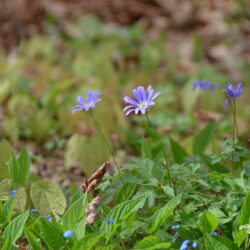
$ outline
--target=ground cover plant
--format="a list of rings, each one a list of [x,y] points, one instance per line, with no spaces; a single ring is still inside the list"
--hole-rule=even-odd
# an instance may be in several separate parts
[[[135,249],[226,250],[249,249],[250,219],[250,194],[249,187],[250,165],[249,138],[249,66],[245,60],[233,60],[228,72],[225,65],[212,64],[207,60],[198,33],[192,37],[195,67],[188,69],[182,65],[182,55],[173,54],[165,45],[169,42],[166,33],[149,39],[143,25],[137,24],[123,28],[102,24],[98,18],[85,16],[66,24],[63,31],[57,28],[57,20],[51,16],[47,20],[45,33],[22,42],[19,47],[17,56],[0,54],[0,131],[1,135],[0,150],[0,249],[14,249]],[[232,77],[227,74],[233,69],[238,77]],[[226,44],[230,47],[233,40]]]

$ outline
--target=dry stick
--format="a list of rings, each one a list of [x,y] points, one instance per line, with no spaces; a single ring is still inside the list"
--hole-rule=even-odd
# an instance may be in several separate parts
[[[170,187],[172,187],[171,175],[169,167],[167,160],[167,154],[164,146],[164,152],[166,164],[165,163],[167,170],[168,176]],[[161,144],[165,146],[165,145],[162,140],[157,130],[155,129],[148,116],[146,112],[146,117],[149,124],[153,129],[158,136],[158,138]],[[176,192],[175,185],[173,186],[175,195],[176,195]]]
[[[124,184],[123,177],[122,179],[121,173],[119,169],[118,165],[113,154],[112,148],[111,147],[108,141],[100,128],[98,123],[91,109],[90,112],[90,113],[93,119],[95,125],[97,129],[102,137],[110,152],[112,158],[117,170],[123,184]]]

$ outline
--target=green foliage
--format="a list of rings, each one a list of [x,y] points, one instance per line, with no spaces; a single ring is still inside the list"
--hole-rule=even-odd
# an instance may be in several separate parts
[[[51,213],[56,214],[60,214],[61,216],[64,212],[66,208],[66,200],[64,195],[59,186],[49,181],[42,180],[33,183],[30,188],[30,195],[33,203],[38,210],[41,215],[47,215]]]
[[[209,144],[213,137],[215,130],[216,126],[214,122],[213,122],[209,124],[208,124],[206,128],[205,128],[194,138],[193,145],[193,153],[197,155],[204,153],[205,150]]]

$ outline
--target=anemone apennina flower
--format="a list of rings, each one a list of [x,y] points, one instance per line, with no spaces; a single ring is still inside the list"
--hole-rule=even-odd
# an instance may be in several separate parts
[[[154,100],[162,93],[158,92],[155,92],[152,88],[152,86],[148,86],[146,90],[145,89],[144,87],[140,86],[133,90],[133,92],[135,99],[131,98],[132,97],[126,96],[124,97],[124,101],[128,104],[124,109],[126,116],[133,112],[137,115],[139,112],[143,115],[145,115],[146,112],[149,107],[154,105],[155,104]]]

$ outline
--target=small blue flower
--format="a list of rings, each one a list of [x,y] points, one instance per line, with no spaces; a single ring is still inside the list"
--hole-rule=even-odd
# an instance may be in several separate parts
[[[233,86],[233,84],[228,84],[226,85],[226,89],[227,93],[230,98],[236,98],[242,94],[243,92],[243,88],[242,83],[238,83],[237,88],[238,89],[234,89]]]
[[[18,190],[15,189],[11,190],[10,195],[11,197],[15,197],[17,193],[17,191]]]
[[[188,240],[184,240],[186,241],[183,241],[181,246],[180,249],[181,250],[188,250],[189,244],[190,246],[190,241]]]
[[[94,108],[97,102],[101,101],[100,97],[101,93],[100,91],[93,91],[89,90],[88,93],[88,100],[86,101],[83,97],[79,96],[77,97],[77,101],[79,104],[74,106],[73,109],[72,113],[74,113],[82,110],[87,111],[88,111]]]
[[[180,229],[181,226],[179,225],[175,225],[171,227],[173,228],[171,229],[176,230]]]
[[[109,223],[115,223],[115,220],[111,218],[106,218],[106,222]]]
[[[219,234],[215,231],[211,233],[211,236],[215,236]]]
[[[197,248],[198,246],[198,242],[196,241],[195,240],[192,244],[193,249],[194,248]]]
[[[131,97],[127,96],[124,97],[124,101],[129,105],[125,107],[124,110],[126,112],[126,116],[133,112],[137,115],[140,111],[143,116],[145,114],[147,109],[155,104],[154,99],[158,97],[161,93],[159,92],[154,92],[154,91],[151,86],[148,87],[146,91],[145,88],[141,86],[140,86],[133,90],[133,94],[134,94],[136,100],[132,99]]]
[[[43,217],[50,222],[52,221],[52,219],[50,215],[46,215],[48,216]]]
[[[66,230],[63,234],[63,237],[66,238],[70,238],[74,237],[74,232],[70,230]]]
[[[34,213],[38,213],[38,209],[32,209],[31,212]]]
[[[214,94],[216,86],[217,87],[219,88],[220,86],[219,84],[215,84],[208,81],[197,80],[197,82],[196,80],[193,84],[193,88],[192,89],[194,92],[196,88],[199,87],[200,87],[201,91],[205,91],[207,87],[208,88],[209,88],[211,93]]]

